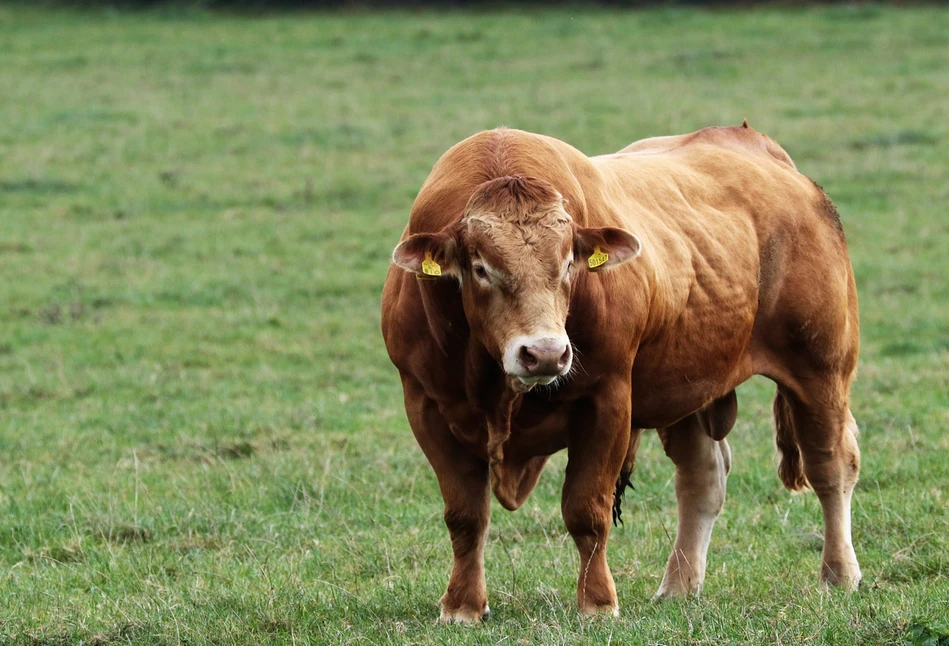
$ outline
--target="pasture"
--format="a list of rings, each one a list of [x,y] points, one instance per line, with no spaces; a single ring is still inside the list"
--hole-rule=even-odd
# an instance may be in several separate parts
[[[254,17],[175,10],[139,13],[34,9],[0,6],[0,644],[308,644],[949,643],[949,38],[949,9],[866,5],[797,9],[376,13],[305,13]],[[577,553],[561,522],[559,498],[565,455],[553,458],[529,503],[512,515],[495,504],[486,561],[492,617],[480,627],[434,625],[452,559],[437,484],[405,421],[398,376],[386,356],[378,328],[380,287],[415,194],[437,157],[454,142],[481,129],[507,125],[558,136],[589,154],[610,152],[643,137],[742,121],[777,139],[836,202],[846,229],[861,299],[862,355],[852,406],[862,430],[863,471],[854,499],[854,542],[865,578],[856,594],[819,589],[820,507],[814,494],[787,494],[776,476],[769,381],[754,380],[739,390],[739,422],[728,438],[735,456],[725,508],[714,533],[702,599],[653,603],[675,528],[673,469],[654,434],[646,434],[620,526],[608,545],[622,610],[620,619],[580,620],[574,599]]]

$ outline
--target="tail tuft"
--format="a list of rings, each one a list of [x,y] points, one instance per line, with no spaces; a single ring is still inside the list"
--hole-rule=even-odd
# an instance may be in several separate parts
[[[775,424],[775,438],[777,447],[782,455],[778,469],[779,477],[786,488],[791,491],[801,491],[809,486],[804,472],[800,450],[796,442],[790,407],[785,397],[779,391],[775,398],[773,408]]]

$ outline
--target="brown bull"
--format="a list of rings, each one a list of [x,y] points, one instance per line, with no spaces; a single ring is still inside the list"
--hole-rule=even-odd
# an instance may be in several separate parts
[[[849,392],[858,354],[858,310],[854,279],[838,214],[822,190],[800,173],[780,145],[744,125],[639,141],[616,154],[589,158],[560,140],[510,129],[482,132],[452,147],[437,163],[418,195],[384,286],[381,325],[390,357],[400,371],[409,425],[438,477],[455,562],[441,606],[442,620],[477,621],[488,611],[483,555],[490,514],[490,490],[506,509],[518,509],[531,493],[549,456],[565,447],[569,452],[561,504],[564,521],[580,552],[578,598],[581,613],[618,612],[617,595],[606,557],[616,483],[628,482],[642,428],[656,428],[676,469],[679,530],[657,595],[678,597],[701,590],[712,528],[724,501],[730,453],[725,437],[736,419],[735,388],[755,374],[767,375],[779,385],[774,407],[781,480],[791,490],[812,486],[822,504],[825,528],[821,579],[851,589],[862,577],[851,542],[850,502],[859,469],[856,425],[849,409]]]

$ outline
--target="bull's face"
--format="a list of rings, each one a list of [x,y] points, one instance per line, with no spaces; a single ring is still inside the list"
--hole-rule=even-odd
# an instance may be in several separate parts
[[[613,228],[580,228],[575,225],[561,196],[548,184],[535,179],[504,177],[486,183],[475,189],[460,223],[436,234],[416,234],[403,242],[394,250],[394,263],[414,273],[452,277],[460,282],[464,309],[472,333],[506,372],[510,388],[523,393],[538,385],[547,385],[568,374],[573,364],[573,350],[565,328],[573,288],[580,271],[601,271],[636,257],[640,251],[639,239],[624,230]]]

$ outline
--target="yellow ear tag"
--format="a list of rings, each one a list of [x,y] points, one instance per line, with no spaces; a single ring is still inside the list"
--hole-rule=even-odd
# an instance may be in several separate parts
[[[441,267],[437,262],[433,260],[430,252],[426,252],[425,258],[422,264],[422,271],[424,275],[437,277],[441,275]]]
[[[593,254],[588,258],[588,264],[590,269],[594,269],[603,265],[608,261],[609,257],[607,253],[601,251],[599,245],[595,246]]]

